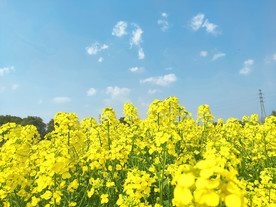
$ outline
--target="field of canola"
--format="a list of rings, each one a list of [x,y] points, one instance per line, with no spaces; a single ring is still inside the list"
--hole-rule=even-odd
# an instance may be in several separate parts
[[[22,126],[11,123],[6,124],[0,127],[0,141],[4,140],[4,145],[0,149],[0,206],[32,207],[69,206],[96,206],[119,206],[123,207],[134,206],[150,206],[154,207],[165,206],[226,206],[230,207],[253,206],[276,206],[276,117],[271,116],[266,119],[264,124],[259,124],[257,115],[243,117],[242,124],[236,119],[231,118],[224,122],[221,118],[215,125],[208,105],[199,106],[197,120],[191,119],[191,114],[181,107],[176,97],[170,97],[163,101],[155,100],[150,106],[148,112],[148,118],[142,120],[138,118],[137,109],[130,103],[125,104],[124,111],[126,124],[120,123],[111,108],[106,108],[101,116],[102,123],[97,123],[94,118],[82,119],[80,123],[77,116],[73,113],[57,113],[55,117],[55,130],[46,136],[45,140],[39,142],[40,138],[35,126]]]

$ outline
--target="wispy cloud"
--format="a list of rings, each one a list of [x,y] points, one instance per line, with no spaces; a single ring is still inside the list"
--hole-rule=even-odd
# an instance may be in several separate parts
[[[208,54],[208,52],[206,51],[200,51],[200,56],[202,57],[206,57]]]
[[[107,86],[106,93],[106,94],[111,95],[112,99],[113,98],[128,96],[131,90],[127,88],[120,88],[116,86],[114,87],[109,86],[108,88]]]
[[[100,57],[98,60],[98,62],[101,62],[99,63],[103,62],[103,57]]]
[[[177,80],[177,76],[176,78],[175,74],[169,74],[167,75],[155,77],[151,77],[143,80],[140,80],[140,83],[149,83],[162,86],[166,86],[170,84],[171,83],[175,82]]]
[[[142,38],[143,30],[138,26],[140,25],[134,24],[132,25],[136,28],[132,31],[132,38],[130,40],[130,46],[132,47],[134,45],[138,47],[139,48],[138,53],[138,58],[140,59],[144,59],[145,55],[143,50],[141,46],[140,45],[142,42]]]
[[[132,72],[140,72],[144,71],[144,68],[142,67],[132,67],[128,69]]]
[[[204,28],[205,27],[207,32],[209,33],[216,34],[217,34],[216,28],[219,26],[212,23],[210,23],[208,19],[206,19],[202,26]]]
[[[160,15],[163,17],[167,18],[168,16],[168,14],[164,12]]]
[[[199,14],[193,17],[191,21],[190,25],[194,31],[198,30],[202,25],[205,15],[200,13]]]
[[[192,18],[191,22],[190,23],[190,27],[195,31],[199,30],[201,28],[205,28],[206,32],[216,35],[217,34],[219,34],[216,29],[217,29],[218,25],[215,24],[208,21],[210,20],[206,19],[205,20],[205,15],[201,13],[198,14]]]
[[[132,31],[132,37],[130,41],[130,45],[132,46],[133,45],[139,46],[142,41],[142,36],[143,30],[136,24],[132,24],[135,26],[135,30]]]
[[[0,76],[4,76],[6,74],[10,73],[10,72],[15,70],[14,67],[15,66],[10,66],[12,67],[8,67],[0,68]]]
[[[127,23],[123,21],[119,21],[114,27],[112,33],[112,35],[119,37],[120,37],[127,34],[126,30],[127,26]]]
[[[244,60],[244,65],[242,69],[240,70],[240,74],[246,75],[250,73],[252,69],[251,70],[253,63],[254,65],[254,60],[250,59],[249,59],[245,61]]]
[[[135,28],[132,31],[130,40],[129,41],[130,47],[131,49],[133,45],[138,47],[138,59],[143,59],[145,58],[145,54],[142,47],[141,48],[143,30],[140,27],[140,26],[135,23],[130,24]],[[120,37],[127,34],[126,29],[128,24],[126,23],[128,22],[120,21],[114,26],[113,30],[112,35],[119,37]],[[94,50],[94,47],[92,47],[88,49],[90,49],[90,53],[95,53],[94,51],[98,51],[96,50],[98,49]]]
[[[13,89],[11,90],[15,90],[20,86],[18,84],[13,84],[11,88]]]
[[[156,22],[162,27],[160,27],[163,32],[167,31],[169,27],[169,24],[167,18],[168,18],[168,14],[167,13],[163,13],[161,14],[162,18],[163,19],[160,19]]]
[[[108,48],[109,46],[105,44],[102,45],[102,46],[97,42],[95,42],[95,43],[88,47],[86,47],[86,50],[89,55],[95,55],[99,52]]]
[[[212,61],[214,61],[218,59],[219,58],[226,56],[226,54],[224,53],[218,53],[214,55],[212,59]]]
[[[72,100],[68,97],[55,97],[54,99],[53,97],[53,102],[57,104],[61,104],[66,103],[71,101]]]
[[[276,60],[276,54],[274,54],[272,59],[275,60]]]
[[[143,49],[141,48],[139,48],[138,53],[138,58],[140,59],[144,59],[145,55]]]
[[[87,96],[91,96],[95,95],[97,91],[96,90],[95,88],[90,88],[89,90],[88,88],[87,95]]]

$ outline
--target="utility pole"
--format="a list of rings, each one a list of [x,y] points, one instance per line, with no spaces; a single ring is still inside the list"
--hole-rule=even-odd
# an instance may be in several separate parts
[[[261,89],[259,89],[259,95],[260,103],[261,111],[261,115],[260,122],[263,123],[265,122],[266,115],[264,105],[262,93]]]

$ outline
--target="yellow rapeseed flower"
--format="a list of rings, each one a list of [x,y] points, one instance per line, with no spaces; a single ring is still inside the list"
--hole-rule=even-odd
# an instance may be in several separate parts
[[[108,203],[109,202],[108,195],[109,194],[102,194],[101,197],[101,204]]]

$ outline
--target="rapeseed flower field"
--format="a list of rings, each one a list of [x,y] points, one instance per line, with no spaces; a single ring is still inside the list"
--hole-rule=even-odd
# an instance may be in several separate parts
[[[219,206],[224,207],[265,206],[276,207],[276,116],[267,117],[264,124],[259,124],[257,115],[243,117],[242,123],[232,117],[225,122],[221,119],[215,124],[208,105],[199,106],[197,121],[179,103],[177,97],[170,97],[163,101],[155,100],[149,107],[147,119],[140,119],[136,109],[132,104],[128,103],[124,106],[125,123],[120,123],[112,108],[105,108],[101,116],[101,124],[93,118],[79,120],[75,113],[57,113],[55,117],[55,130],[46,136],[45,140],[40,140],[39,134],[34,126],[21,126],[14,123],[8,123],[0,127],[0,140],[4,143],[0,149],[0,206],[32,207],[83,206],[119,206],[123,207],[134,206],[149,206],[153,207],[168,206]]]

